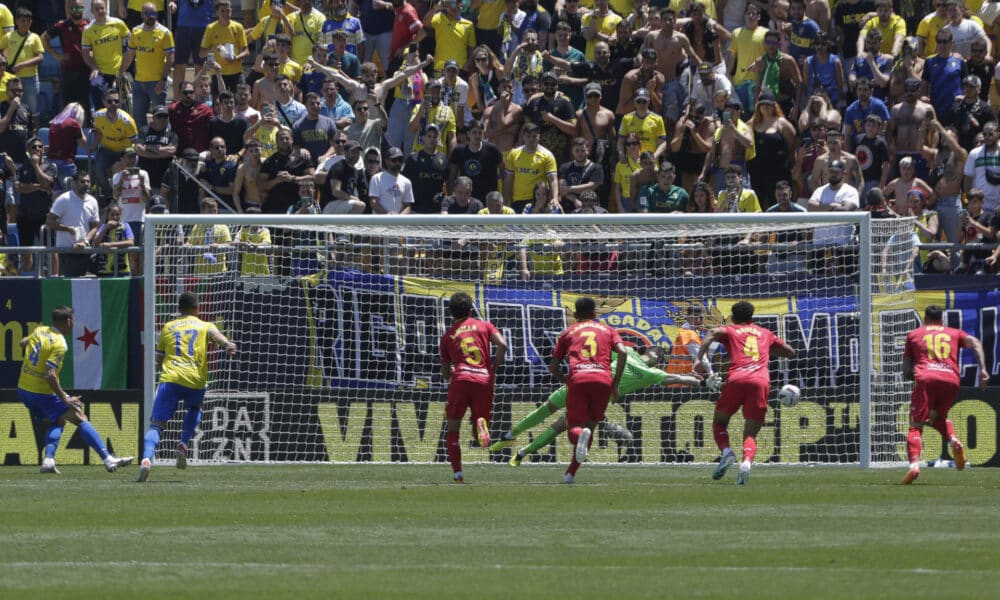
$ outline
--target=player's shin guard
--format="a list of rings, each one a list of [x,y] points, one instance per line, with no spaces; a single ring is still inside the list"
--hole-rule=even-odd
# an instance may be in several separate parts
[[[62,434],[64,429],[62,425],[54,424],[46,431],[45,458],[49,458],[54,459],[55,454]]]
[[[515,426],[511,431],[512,435],[516,437],[523,432],[533,428],[547,418],[552,414],[548,406],[548,402],[544,402],[541,406],[538,407],[519,422]]]
[[[713,422],[712,429],[714,439],[721,452],[729,448],[730,448],[729,434],[727,428],[719,423]]]
[[[106,458],[109,454],[100,435],[88,421],[84,421],[79,425],[79,430],[85,442],[98,453],[102,460]]]
[[[922,438],[920,429],[914,427],[910,427],[907,436],[907,442],[908,458],[911,465],[919,462],[922,449]]]
[[[156,425],[152,425],[146,433],[144,440],[144,448],[142,458],[152,461],[162,433],[162,429]]]
[[[559,434],[553,427],[548,427],[543,433],[536,437],[535,437],[533,441],[521,451],[524,456],[534,453],[553,442]]]
[[[743,460],[751,462],[753,461],[757,451],[757,442],[753,436],[745,436],[743,443]]]
[[[446,448],[449,460],[453,469],[453,472],[458,472],[462,470],[462,462],[461,449],[459,443],[459,432],[446,432]]]
[[[190,445],[190,441],[193,437],[196,429],[201,420],[202,412],[200,407],[187,409],[183,420],[181,432],[181,442],[186,445]]]

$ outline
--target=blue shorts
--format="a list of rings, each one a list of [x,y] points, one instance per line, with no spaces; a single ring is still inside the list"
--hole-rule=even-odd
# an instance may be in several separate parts
[[[28,409],[33,417],[38,420],[47,420],[54,423],[67,411],[73,408],[59,399],[57,395],[53,393],[46,394],[30,392],[19,388],[17,391],[19,398]]]
[[[189,64],[202,65],[206,59],[199,56],[202,41],[205,29],[192,27],[177,27],[175,33],[175,65],[181,66]]]
[[[177,409],[178,403],[183,400],[185,409],[199,408],[202,403],[206,392],[205,388],[198,390],[173,383],[160,383],[157,389],[150,422],[167,422],[172,418]]]

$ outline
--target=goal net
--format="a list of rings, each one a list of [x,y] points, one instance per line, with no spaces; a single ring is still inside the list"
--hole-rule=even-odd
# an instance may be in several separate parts
[[[446,384],[440,376],[438,343],[449,323],[448,296],[460,290],[472,295],[479,315],[493,322],[509,341],[506,364],[498,375],[490,429],[494,437],[509,429],[559,387],[546,369],[557,335],[572,322],[574,300],[584,295],[596,298],[600,319],[618,329],[627,345],[685,353],[673,345],[683,327],[699,333],[728,321],[732,304],[747,299],[756,306],[755,322],[775,331],[798,351],[794,359],[772,359],[772,403],[758,441],[760,462],[874,465],[904,461],[909,384],[902,380],[902,349],[906,333],[917,325],[912,276],[914,248],[912,219],[872,220],[866,212],[836,214],[582,215],[554,216],[416,216],[152,215],[147,220],[145,300],[145,415],[149,416],[154,392],[153,340],[164,323],[175,315],[179,293],[190,290],[199,294],[202,319],[214,322],[240,348],[233,359],[216,349],[209,354],[210,383],[191,459],[198,461],[447,462],[444,440]],[[716,396],[701,388],[655,386],[630,394],[608,408],[606,423],[598,428],[590,461],[611,463],[706,463],[719,457],[710,429]],[[463,424],[464,461],[507,461],[510,450],[492,454],[476,447],[470,425]],[[530,461],[567,462],[571,449],[564,435]],[[773,397],[785,382],[802,388],[802,402],[783,409]],[[179,413],[165,433],[166,450],[179,435]],[[691,362],[678,355],[667,367],[670,371],[690,371]],[[704,310],[704,323],[686,322],[692,305]],[[712,357],[723,374],[727,359],[722,350]],[[519,436],[525,446],[546,424]],[[608,422],[624,427],[633,439],[623,439]],[[730,430],[741,431],[741,417],[736,414]]]

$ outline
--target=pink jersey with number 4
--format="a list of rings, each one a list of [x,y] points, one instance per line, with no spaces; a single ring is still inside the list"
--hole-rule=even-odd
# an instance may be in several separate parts
[[[731,382],[742,381],[757,381],[761,383],[770,383],[770,377],[768,365],[771,346],[785,343],[768,329],[752,324],[733,324],[722,327],[719,341],[725,346],[730,358],[727,381]]]

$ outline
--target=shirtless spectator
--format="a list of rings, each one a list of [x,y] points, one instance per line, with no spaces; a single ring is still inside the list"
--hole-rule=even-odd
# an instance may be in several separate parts
[[[722,51],[723,46],[727,45],[732,36],[722,24],[706,15],[706,2],[698,1],[691,4],[690,18],[678,19],[675,26],[681,30],[689,40],[694,51],[698,58],[714,67],[723,62],[724,57]]]
[[[863,188],[863,176],[857,158],[843,149],[843,136],[841,132],[831,128],[826,134],[827,145],[826,152],[819,156],[816,161],[810,177],[811,188],[815,189],[829,182],[829,165],[833,160],[838,160],[844,163],[845,167],[844,181],[859,191]]]
[[[886,133],[886,140],[888,144],[892,161],[898,164],[905,156],[913,159],[917,177],[926,177],[928,173],[927,162],[920,152],[927,140],[920,135],[927,133],[925,129],[921,127],[924,122],[935,118],[934,111],[930,105],[919,99],[921,80],[914,78],[905,80],[903,100],[892,107]]]
[[[667,125],[669,134],[674,123],[679,119],[687,94],[678,76],[678,67],[688,59],[695,68],[703,62],[695,52],[688,38],[682,33],[674,29],[676,21],[676,12],[670,7],[660,10],[661,29],[647,33],[644,47],[655,49],[657,57],[656,69],[663,75],[665,81],[662,93],[663,115]]]
[[[643,87],[650,93],[650,110],[658,113],[662,112],[662,93],[666,81],[662,73],[656,70],[657,58],[656,51],[651,48],[646,48],[641,53],[639,67],[628,71],[623,78],[617,107],[615,111],[617,115],[623,116],[636,109],[633,99],[637,89]]]
[[[259,213],[263,200],[263,196],[258,186],[257,179],[260,173],[261,159],[261,143],[253,139],[244,145],[244,156],[238,168],[233,186],[233,196],[234,206],[238,212],[248,212],[252,207]]]
[[[483,119],[485,126],[484,139],[496,145],[502,152],[506,152],[518,145],[517,136],[523,122],[522,107],[513,102],[514,86],[513,81],[506,79],[499,84],[500,97],[497,102],[486,108]]]
[[[948,242],[958,242],[961,223],[963,172],[968,153],[958,140],[954,131],[943,127],[938,121],[934,120],[929,125],[938,136],[941,146],[935,155],[928,183],[932,186],[937,199],[935,207],[939,217],[940,229]],[[952,268],[957,269],[963,257],[956,251],[952,251],[950,255]]]
[[[798,119],[798,126],[800,131],[808,130],[812,125],[818,122],[823,124],[828,129],[833,129],[840,130],[842,126],[842,116],[831,104],[829,99],[825,92],[821,90],[817,90],[810,95],[807,103]]]
[[[249,104],[254,108],[258,110],[265,104],[273,104],[278,98],[278,88],[276,79],[279,74],[279,63],[277,54],[264,54],[264,77],[256,81],[253,85],[252,95]]]
[[[913,189],[919,190],[927,200],[929,205],[934,205],[934,194],[930,185],[916,174],[914,157],[906,156],[899,161],[899,176],[889,182],[883,191],[888,204],[895,212],[902,214],[906,212],[906,194]]]

